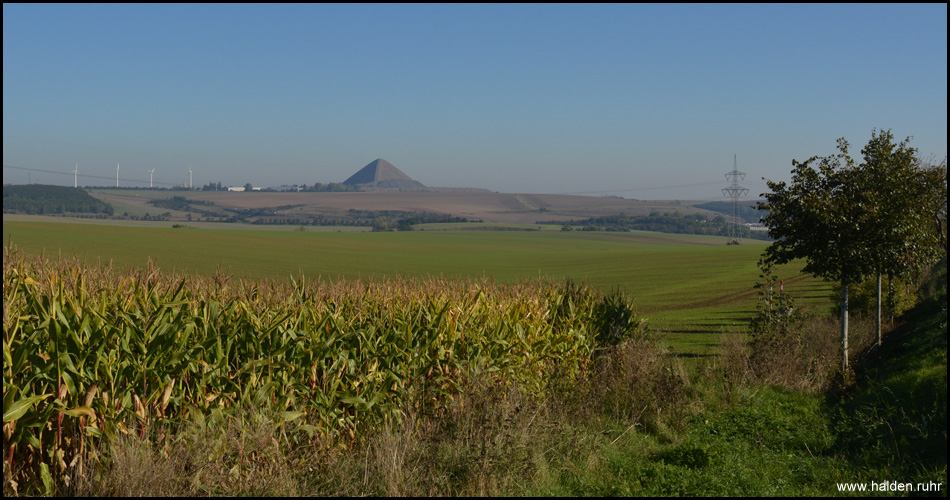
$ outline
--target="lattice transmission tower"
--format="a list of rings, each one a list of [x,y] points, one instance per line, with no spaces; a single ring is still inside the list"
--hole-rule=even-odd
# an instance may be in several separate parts
[[[723,195],[731,198],[733,203],[733,212],[732,225],[730,228],[730,237],[737,241],[741,240],[741,233],[738,228],[739,220],[738,214],[739,212],[739,198],[747,194],[750,189],[739,186],[739,181],[744,179],[745,173],[737,171],[736,155],[734,155],[734,169],[730,172],[725,174],[726,180],[732,182],[729,186],[722,189]]]

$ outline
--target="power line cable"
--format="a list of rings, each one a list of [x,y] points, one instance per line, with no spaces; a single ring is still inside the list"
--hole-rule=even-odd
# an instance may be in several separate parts
[[[696,187],[716,185],[721,185],[721,182],[709,182],[707,183],[701,183],[665,186],[660,186],[641,188],[620,189],[610,190],[601,190],[578,192],[570,192],[558,193],[556,194],[574,195],[587,194],[610,193],[659,190],[692,187]]]
[[[12,169],[24,171],[38,172],[71,176],[75,175],[73,171],[64,172],[44,169],[20,167],[11,165],[4,164],[3,169]],[[115,177],[109,176],[104,176],[78,173],[78,177],[97,179],[115,180]],[[131,183],[140,183],[145,184],[149,182],[144,180],[138,179],[121,178],[120,176],[119,181],[123,181]],[[181,184],[165,182],[154,181],[154,184],[159,184],[169,186],[178,186]]]

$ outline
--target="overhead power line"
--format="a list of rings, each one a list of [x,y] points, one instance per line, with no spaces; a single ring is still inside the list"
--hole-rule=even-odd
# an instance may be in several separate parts
[[[21,167],[3,164],[3,169],[12,169],[24,171],[36,172],[72,176],[77,175],[72,171],[58,171],[43,169]],[[78,173],[78,177],[82,177],[92,179],[102,179],[111,181],[117,178],[116,177],[110,176],[104,176]],[[140,179],[119,178],[118,179],[125,182],[146,184],[150,182]],[[179,183],[174,183],[156,181],[152,184],[158,184],[168,186],[179,186]]]
[[[557,193],[560,194],[574,195],[589,194],[618,193],[623,192],[646,191],[685,188],[717,185],[722,184],[719,182],[709,182],[707,183],[701,183],[651,187],[623,189],[605,190],[601,190],[578,192],[571,192]]]

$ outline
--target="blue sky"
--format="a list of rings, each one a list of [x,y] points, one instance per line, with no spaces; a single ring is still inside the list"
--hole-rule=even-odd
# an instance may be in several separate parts
[[[890,129],[899,140],[909,136],[924,158],[944,159],[947,149],[947,5],[637,5],[57,5],[3,4],[3,178],[5,183],[39,182],[72,185],[72,168],[79,163],[80,185],[114,185],[115,163],[120,163],[121,185],[147,185],[150,168],[156,183],[183,183],[192,167],[195,185],[221,181],[225,185],[340,182],[376,158],[386,159],[418,181],[431,186],[480,187],[504,192],[609,194],[642,199],[720,199],[735,155],[752,197],[767,189],[761,179],[788,180],[793,160],[834,153],[836,138],[847,137],[856,159],[874,129]]]

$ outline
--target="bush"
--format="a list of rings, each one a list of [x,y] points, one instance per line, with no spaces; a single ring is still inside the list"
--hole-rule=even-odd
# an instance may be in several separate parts
[[[758,263],[761,281],[755,284],[754,288],[759,289],[758,295],[757,312],[751,322],[750,327],[754,342],[759,344],[775,342],[786,336],[800,324],[802,318],[800,313],[795,309],[794,300],[790,294],[785,293],[778,276],[773,273],[774,266],[762,259]],[[776,283],[780,284],[776,291]]]
[[[643,332],[644,321],[633,309],[629,299],[618,290],[604,296],[594,308],[595,328],[597,342],[598,346],[615,346],[626,340],[633,338]]]
[[[819,392],[830,388],[839,372],[841,348],[838,335],[840,322],[839,318],[820,315],[808,315],[795,307],[793,298],[775,285],[779,280],[772,272],[773,267],[760,259],[759,264],[761,281],[755,285],[759,296],[756,314],[750,323],[751,340],[747,349],[735,341],[723,344],[723,358],[730,360],[722,366],[724,379],[731,385],[743,385],[751,382],[773,384],[795,390]],[[866,350],[875,336],[874,322],[858,312],[851,316],[849,324],[849,340],[851,348],[858,353]]]

